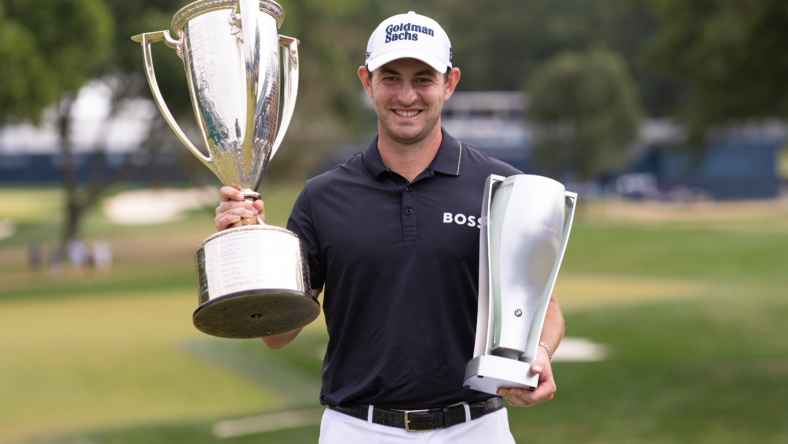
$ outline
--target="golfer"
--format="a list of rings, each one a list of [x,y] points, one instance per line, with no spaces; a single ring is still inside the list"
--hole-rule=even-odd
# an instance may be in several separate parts
[[[460,80],[460,69],[452,67],[451,43],[438,22],[412,12],[388,18],[375,29],[368,43],[365,65],[357,73],[378,117],[378,133],[366,150],[330,171],[308,181],[295,204],[286,228],[297,234],[308,254],[312,292],[316,298],[324,287],[323,307],[330,337],[323,366],[321,403],[327,406],[321,425],[320,443],[512,443],[503,396],[512,406],[529,406],[552,399],[556,389],[549,360],[563,336],[563,318],[556,302],[551,297],[537,358],[530,368],[541,376],[535,392],[502,388],[496,396],[463,388],[463,375],[474,348],[477,305],[480,214],[485,179],[491,174],[510,176],[521,172],[457,140],[441,128],[441,110]],[[214,225],[221,231],[244,216],[263,212],[263,202],[245,203],[235,187],[223,187]],[[299,331],[262,339],[270,348],[279,349],[293,340]]]

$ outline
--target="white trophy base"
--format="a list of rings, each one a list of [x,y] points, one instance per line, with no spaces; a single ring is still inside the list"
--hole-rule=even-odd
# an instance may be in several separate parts
[[[524,362],[492,355],[482,355],[471,360],[467,363],[464,379],[464,387],[491,394],[496,394],[499,388],[517,388],[534,391],[538,384],[538,375],[531,371],[531,364]]]

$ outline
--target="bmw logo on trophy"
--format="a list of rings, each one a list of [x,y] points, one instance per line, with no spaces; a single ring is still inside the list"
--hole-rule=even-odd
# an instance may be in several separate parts
[[[292,117],[298,84],[298,40],[277,34],[285,15],[281,6],[271,0],[202,0],[189,4],[174,15],[172,27],[180,39],[175,41],[166,30],[138,35],[131,39],[141,43],[148,82],[158,107],[172,129],[191,152],[207,166],[225,185],[238,184],[247,202],[261,198],[256,191],[267,167],[280,145]],[[232,228],[212,235],[201,244],[196,255],[199,306],[193,316],[194,326],[204,333],[225,338],[249,338],[276,335],[302,327],[313,321],[319,314],[319,303],[311,296],[307,262],[297,236],[288,230],[266,225],[260,219],[248,218],[236,223]],[[183,59],[193,106],[208,154],[204,155],[188,139],[170,113],[159,91],[151,57],[151,43],[162,41]],[[280,66],[284,66],[284,94],[280,121]],[[280,64],[280,45],[283,49]]]
[[[535,358],[548,305],[567,244],[573,219],[577,195],[566,191],[562,184],[544,177],[529,175],[516,175],[508,178],[492,175],[486,180],[481,216],[480,255],[478,311],[474,358],[466,365],[464,386],[494,395],[501,387],[534,390],[538,384],[538,375],[531,372],[530,367]]]

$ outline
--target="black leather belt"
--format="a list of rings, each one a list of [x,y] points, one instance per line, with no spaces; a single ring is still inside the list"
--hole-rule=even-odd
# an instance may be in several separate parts
[[[372,423],[393,427],[403,428],[410,432],[421,431],[428,431],[447,427],[466,422],[464,405],[457,405],[452,407],[418,410],[390,410],[373,407]],[[505,406],[502,397],[494,397],[486,401],[469,404],[472,421],[485,415],[500,410]],[[362,420],[368,421],[369,405],[356,403],[328,407],[334,410]]]

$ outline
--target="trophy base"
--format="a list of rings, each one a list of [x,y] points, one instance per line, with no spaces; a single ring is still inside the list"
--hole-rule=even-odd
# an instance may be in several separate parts
[[[531,391],[535,390],[538,384],[538,375],[530,371],[531,364],[524,362],[491,355],[483,355],[472,359],[466,366],[464,381],[464,387],[491,394],[496,394],[499,388],[517,388]]]
[[[258,289],[230,294],[210,300],[200,305],[193,315],[194,326],[203,333],[223,338],[244,339],[266,337],[289,332],[305,326],[318,318],[320,306],[317,300],[308,293],[284,289]]]

